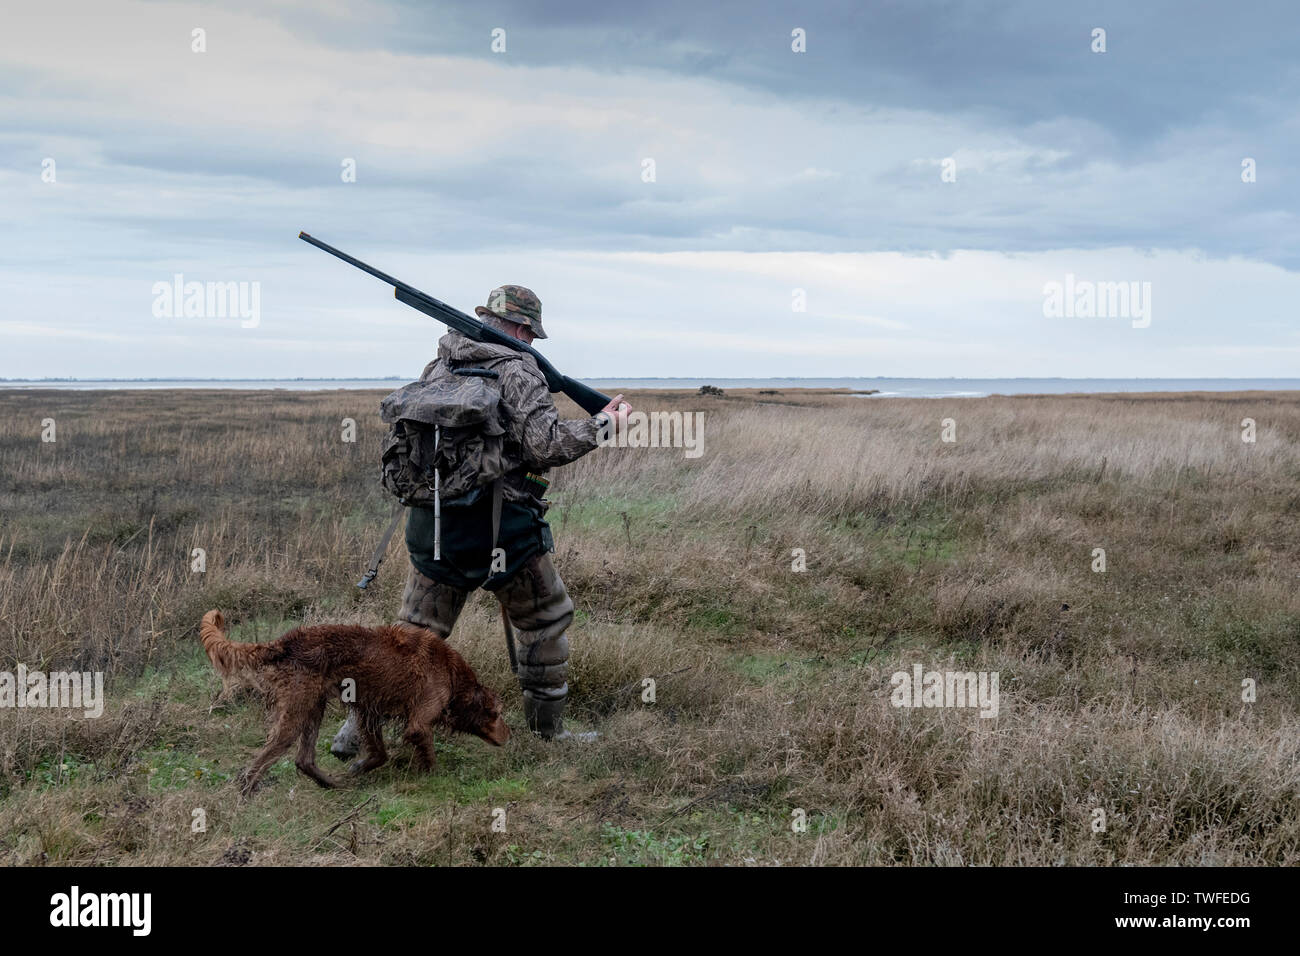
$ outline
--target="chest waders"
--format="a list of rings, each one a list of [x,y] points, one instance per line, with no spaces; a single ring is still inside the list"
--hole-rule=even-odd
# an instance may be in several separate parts
[[[356,586],[364,591],[376,577],[392,538],[401,523],[406,511],[405,503],[400,501],[395,507],[390,521],[373,555],[367,571]],[[441,511],[440,474],[438,469],[434,468],[432,481],[434,525],[434,560],[441,560]],[[499,535],[503,492],[501,478],[492,481],[492,537],[491,550],[495,552]],[[502,616],[506,643],[512,674],[517,673],[517,655],[512,627],[503,605]],[[434,453],[438,450],[441,439],[441,425],[434,425]],[[489,370],[473,369],[456,370],[457,374],[485,373]]]

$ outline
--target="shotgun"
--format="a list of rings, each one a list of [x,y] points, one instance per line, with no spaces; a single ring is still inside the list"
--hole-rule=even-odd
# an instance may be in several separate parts
[[[545,377],[549,390],[565,394],[590,415],[596,414],[610,402],[610,397],[562,374],[534,348],[422,292],[319,240],[304,232],[300,232],[299,238],[394,287],[397,299],[476,341],[499,345],[530,354]]]

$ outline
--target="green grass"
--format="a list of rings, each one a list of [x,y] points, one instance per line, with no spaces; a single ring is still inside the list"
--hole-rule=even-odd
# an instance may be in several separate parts
[[[821,655],[809,657],[788,653],[775,654],[750,654],[733,658],[730,662],[733,669],[748,680],[759,685],[779,684],[784,685],[796,685],[815,679],[818,672],[834,665],[832,661]]]
[[[626,866],[681,866],[704,862],[708,859],[709,843],[707,837],[660,835],[644,830],[627,830],[606,824],[601,833],[602,845],[611,865]]]
[[[589,746],[546,745],[527,736],[491,598],[474,596],[451,640],[501,695],[514,735],[505,748],[439,732],[436,769],[420,773],[390,727],[390,763],[337,791],[321,790],[284,758],[251,800],[240,799],[234,779],[266,740],[263,704],[247,693],[209,712],[220,686],[196,639],[201,613],[220,607],[236,640],[266,641],[303,622],[392,620],[404,578],[400,541],[370,592],[354,589],[388,510],[373,478],[382,432],[372,413],[377,394],[174,396],[161,408],[155,396],[0,393],[0,455],[22,472],[0,507],[0,656],[29,664],[69,660],[106,670],[107,712],[94,722],[26,711],[0,714],[0,862],[23,865],[657,865],[874,864],[1295,865],[1300,823],[1296,714],[1300,707],[1300,631],[1294,541],[1300,538],[1300,404],[1269,397],[1272,450],[1245,463],[1204,440],[1234,400],[989,399],[961,401],[962,443],[936,451],[931,404],[797,398],[776,409],[736,396],[710,406],[709,458],[593,455],[555,475],[555,559],[578,609],[573,625],[572,723],[602,732]],[[994,722],[952,711],[899,712],[887,706],[888,674],[913,665],[1000,671],[1004,710]],[[55,415],[66,447],[37,448],[23,423]],[[332,706],[316,746],[321,769],[344,776],[327,747],[344,713]],[[1090,808],[1104,805],[1113,824],[1103,840],[1087,828]],[[358,419],[358,445],[337,442],[340,416]],[[208,549],[208,574],[188,572],[191,545]],[[1089,572],[1090,548],[1107,547],[1109,573]],[[1242,678],[1259,679],[1258,703],[1240,701]],[[659,677],[655,704],[640,700],[640,680]],[[194,809],[206,810],[207,832],[189,832]],[[806,549],[808,571],[790,569],[794,547]],[[490,829],[496,807],[506,810],[506,832]],[[696,397],[661,394],[655,403],[697,403]],[[806,812],[807,832],[791,830],[793,810]]]
[[[723,636],[729,636],[739,633],[743,626],[740,612],[720,603],[700,608],[693,611],[688,619],[688,627],[695,629],[715,632]]]
[[[187,790],[198,787],[210,790],[220,787],[232,778],[232,772],[215,768],[211,762],[183,749],[169,745],[160,749],[142,752],[137,755],[140,771],[147,775],[147,786],[150,791],[169,790]]]
[[[553,495],[553,504],[547,518],[555,528],[575,529],[589,532],[616,531],[630,534],[635,542],[641,535],[661,531],[670,526],[672,516],[679,506],[679,497],[671,495],[643,496],[614,496],[570,502],[566,496],[558,492]]]

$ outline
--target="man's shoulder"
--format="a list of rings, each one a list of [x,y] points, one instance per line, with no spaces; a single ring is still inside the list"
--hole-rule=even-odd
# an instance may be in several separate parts
[[[546,380],[535,359],[530,353],[508,350],[513,354],[502,357],[495,369],[503,379],[508,377],[517,383],[532,386],[538,383],[545,386]]]
[[[505,405],[509,407],[514,417],[526,419],[539,410],[555,406],[544,376],[532,356],[525,353],[516,353],[517,360],[500,362],[492,369],[498,373],[499,388]]]
[[[490,365],[500,363],[506,363],[518,358],[523,358],[536,369],[536,363],[531,356],[509,347],[491,342],[482,342],[453,330],[444,335],[438,342],[438,357],[446,361],[458,364],[471,364]]]

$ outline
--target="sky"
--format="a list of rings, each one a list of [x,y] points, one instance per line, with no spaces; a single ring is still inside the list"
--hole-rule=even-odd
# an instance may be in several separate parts
[[[1293,2],[1157,0],[686,3],[308,0],[0,3],[0,377],[417,377],[444,329],[396,300],[384,285],[296,239],[302,229],[469,313],[501,283],[528,285],[542,300],[548,358],[569,376],[1300,377],[1300,57],[1300,7]],[[241,291],[245,310],[227,315],[208,292]],[[1050,309],[1052,285],[1079,308]],[[1091,291],[1115,308],[1089,315]]]

